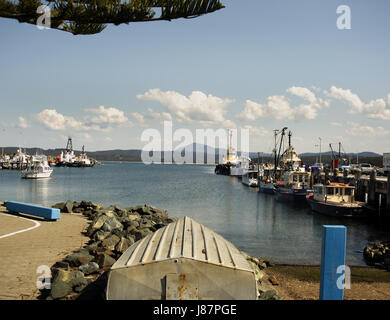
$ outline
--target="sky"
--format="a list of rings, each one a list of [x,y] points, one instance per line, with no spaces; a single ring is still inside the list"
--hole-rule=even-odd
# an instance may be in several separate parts
[[[195,133],[196,129],[248,129],[250,139],[250,152],[271,152],[273,143],[273,130],[288,127],[292,132],[292,142],[298,152],[317,152],[321,138],[322,151],[329,151],[329,143],[342,143],[346,152],[371,151],[381,153],[390,151],[390,2],[386,0],[244,0],[220,0],[227,8],[193,19],[182,19],[169,22],[150,22],[108,27],[98,35],[75,35],[56,30],[39,30],[36,26],[0,18],[0,146],[14,146],[50,148],[65,148],[68,135],[72,137],[74,147],[79,150],[83,144],[90,151],[114,149],[141,149],[147,143],[141,138],[147,129],[158,129],[164,141],[163,121],[172,121],[174,131],[188,129]],[[350,29],[339,29],[337,24],[346,12],[337,13],[337,8],[342,5],[350,7]]]

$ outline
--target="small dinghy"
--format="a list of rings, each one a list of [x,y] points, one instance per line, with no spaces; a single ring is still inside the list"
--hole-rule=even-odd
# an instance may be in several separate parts
[[[183,217],[132,245],[117,261],[110,270],[106,292],[106,299],[111,300],[255,300],[257,296],[257,284],[254,271],[245,257],[235,246],[219,235],[188,217]]]

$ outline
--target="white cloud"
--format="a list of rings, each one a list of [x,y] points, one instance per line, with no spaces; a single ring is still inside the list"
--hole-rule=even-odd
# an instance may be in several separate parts
[[[90,130],[95,131],[109,131],[114,127],[126,125],[130,125],[131,123],[123,111],[115,108],[105,108],[103,105],[95,109],[85,109],[86,112],[96,114],[93,116],[86,116],[83,121],[76,120],[74,117],[64,115],[58,112],[54,109],[46,109],[37,114],[35,117],[38,121],[51,130],[62,131],[68,130],[75,131],[86,131]]]
[[[346,133],[352,136],[373,137],[387,136],[390,135],[390,130],[388,130],[383,127],[379,126],[375,128],[373,127],[354,122],[347,122],[348,128],[346,129]]]
[[[20,128],[24,129],[28,127],[27,121],[26,121],[24,117],[20,116],[18,118],[18,123],[17,127]]]
[[[107,127],[111,125],[119,125],[117,126],[128,124],[129,120],[122,110],[120,110],[116,108],[110,107],[111,108],[106,108],[103,106],[99,106],[99,107],[95,109],[93,108],[84,110],[95,114],[97,115],[93,117],[89,117],[88,120],[90,123],[95,124],[103,128]]]
[[[83,126],[81,122],[72,117],[65,116],[59,113],[54,109],[45,109],[36,116],[37,120],[43,124],[48,128],[52,130],[64,130],[69,129],[78,130],[82,130]]]
[[[149,111],[148,117],[153,118],[151,119],[156,119],[170,121],[172,120],[172,118],[171,114],[167,112],[163,112],[161,113],[155,112],[150,108],[148,108],[148,113]]]
[[[178,120],[185,122],[198,122],[204,124],[210,123],[217,124],[222,124],[226,121],[224,115],[226,112],[226,108],[233,100],[216,97],[212,95],[207,95],[199,91],[193,91],[189,97],[187,97],[175,91],[168,91],[164,92],[159,89],[151,89],[145,93],[137,95],[138,99],[160,102],[163,106],[167,108],[169,112],[176,116]]]
[[[145,120],[143,115],[137,112],[134,112],[131,114],[133,118],[135,118],[139,125],[140,123],[141,125],[145,123]]]
[[[326,93],[332,98],[343,101],[351,106],[349,113],[353,114],[358,113],[364,113],[370,118],[384,120],[390,120],[390,93],[387,97],[387,101],[381,98],[372,100],[368,103],[364,103],[357,94],[353,93],[350,89],[345,89],[339,88],[332,86],[329,93]]]
[[[113,141],[111,137],[105,137],[104,140],[106,142],[112,142]]]
[[[259,137],[268,136],[270,135],[270,132],[266,129],[263,127],[254,127],[250,125],[246,125],[242,128],[247,129],[248,129],[250,134],[256,136],[261,136]]]
[[[267,97],[266,103],[263,104],[254,102],[250,100],[246,100],[246,105],[244,111],[240,113],[237,117],[242,120],[253,121],[259,118],[273,118],[277,120],[288,119],[293,119],[297,120],[304,119],[315,119],[318,115],[318,111],[325,107],[329,106],[329,102],[317,97],[311,90],[303,87],[297,87],[293,86],[285,91],[306,101],[308,103],[301,104],[297,106],[292,106],[287,98],[281,95]]]
[[[343,125],[339,122],[331,122],[330,125],[333,126],[340,127]]]

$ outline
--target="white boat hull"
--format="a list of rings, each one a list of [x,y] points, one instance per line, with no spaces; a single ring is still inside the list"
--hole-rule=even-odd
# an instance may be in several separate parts
[[[21,176],[21,178],[26,179],[41,179],[50,178],[52,174],[52,171],[48,172],[40,172],[42,173],[36,172],[23,172]]]

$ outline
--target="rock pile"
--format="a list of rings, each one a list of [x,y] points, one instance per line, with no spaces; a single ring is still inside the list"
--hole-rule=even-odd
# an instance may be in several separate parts
[[[53,281],[52,281],[50,294],[47,299],[75,299],[88,285],[93,283],[97,278],[105,273],[126,250],[126,249],[137,241],[174,221],[174,219],[169,219],[167,211],[148,205],[126,208],[116,205],[105,208],[101,205],[85,201],[77,202],[67,201],[64,203],[59,203],[53,206],[53,208],[58,208],[64,213],[78,213],[84,215],[91,221],[85,233],[90,239],[85,247],[67,256],[61,261],[52,266]]]
[[[84,215],[91,221],[88,227],[84,232],[91,239],[85,247],[67,256],[52,266],[52,277],[51,290],[41,296],[47,299],[75,299],[84,297],[88,299],[104,299],[104,291],[107,279],[107,273],[110,268],[125,251],[129,247],[137,241],[176,220],[169,218],[167,211],[148,205],[125,208],[118,205],[113,205],[105,208],[101,205],[85,201],[77,202],[67,201],[63,203],[58,203],[52,207],[60,209],[64,213],[78,213]],[[281,299],[281,295],[271,287],[278,284],[276,279],[266,275],[264,269],[272,265],[272,261],[262,258],[255,258],[243,253],[255,271],[259,292],[259,300],[276,300]]]
[[[371,247],[372,246],[367,246],[365,247],[363,252],[363,256],[367,264],[373,266],[383,269],[385,269],[390,270],[390,242],[384,242],[380,243],[376,243]]]

